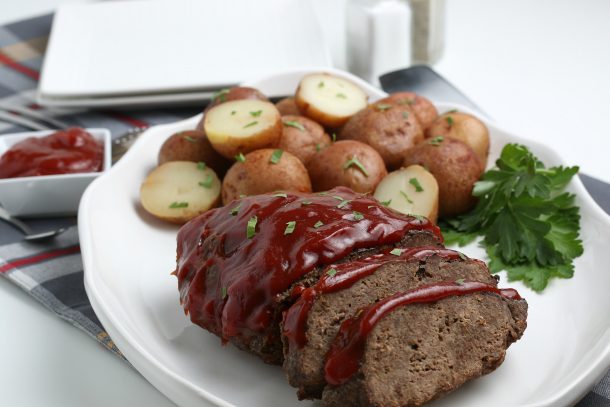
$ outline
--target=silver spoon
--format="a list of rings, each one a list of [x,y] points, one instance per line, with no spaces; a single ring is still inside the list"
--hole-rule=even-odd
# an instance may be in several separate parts
[[[17,218],[11,216],[4,208],[0,207],[0,219],[4,220],[18,229],[24,233],[24,240],[29,241],[35,241],[52,238],[64,232],[68,228],[61,228],[42,232],[34,233],[31,228]]]

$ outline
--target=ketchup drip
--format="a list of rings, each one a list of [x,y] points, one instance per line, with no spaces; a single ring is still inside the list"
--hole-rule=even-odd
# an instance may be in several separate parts
[[[438,301],[451,296],[458,296],[471,294],[479,292],[487,292],[499,295],[505,298],[513,300],[520,300],[521,298],[515,289],[499,289],[493,286],[479,282],[468,281],[463,283],[451,282],[441,282],[416,288],[408,291],[395,294],[367,307],[360,309],[356,316],[345,320],[342,324],[327,354],[324,371],[327,383],[336,386],[343,384],[353,376],[358,370],[361,359],[363,355],[367,336],[381,319],[398,307],[418,303],[429,303]]]
[[[73,173],[99,172],[102,168],[103,158],[103,147],[87,132],[81,128],[72,128],[60,131],[44,137],[30,137],[14,145],[0,157],[0,178],[8,178],[47,175]]]
[[[404,249],[398,254],[392,254],[390,248],[384,252],[363,259],[331,266],[325,270],[323,275],[317,283],[309,288],[295,287],[295,296],[299,294],[299,299],[286,311],[283,324],[283,333],[289,341],[289,345],[301,348],[307,343],[306,334],[306,325],[309,312],[319,295],[325,293],[336,292],[351,286],[358,281],[372,274],[380,267],[385,264],[397,261],[424,260],[434,255],[438,256],[446,260],[454,260],[460,258],[462,254],[453,250],[429,246]],[[334,270],[334,273],[329,274],[329,270]]]
[[[184,225],[178,235],[177,274],[182,304],[193,322],[226,339],[235,336],[249,337],[267,332],[275,317],[279,295],[317,266],[331,264],[358,249],[397,243],[409,230],[429,230],[442,240],[439,229],[427,220],[399,214],[381,205],[373,198],[357,194],[346,188],[340,187],[323,194],[269,194],[247,197],[210,211]],[[257,220],[254,237],[247,238],[247,225],[255,216]],[[294,231],[286,234],[286,227],[289,222],[296,222]]]

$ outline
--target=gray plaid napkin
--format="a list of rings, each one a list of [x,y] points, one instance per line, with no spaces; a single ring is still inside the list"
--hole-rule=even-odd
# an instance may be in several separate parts
[[[86,295],[83,283],[83,268],[76,226],[71,226],[68,231],[52,240],[39,243],[21,242],[22,235],[0,220],[0,274],[19,286],[60,317],[81,330],[121,358],[127,361],[114,344],[95,315]],[[0,101],[20,105],[38,108],[33,100],[45,47],[52,20],[51,14],[0,27]],[[83,127],[101,127],[110,129],[114,138],[132,128],[176,121],[197,114],[201,109],[183,108],[171,109],[140,110],[131,112],[121,111],[59,111],[45,110],[45,113],[54,115],[71,124]],[[610,373],[588,393],[577,407],[610,407]],[[606,211],[610,214],[610,185],[586,176],[581,176],[591,194]],[[75,218],[34,219],[28,222],[34,231],[41,231],[60,226],[75,225]],[[27,130],[0,121],[0,134]]]

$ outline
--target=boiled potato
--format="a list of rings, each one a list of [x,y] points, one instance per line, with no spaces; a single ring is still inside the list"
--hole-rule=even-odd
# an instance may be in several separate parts
[[[437,179],[439,190],[439,216],[445,218],[451,217],[468,212],[476,204],[476,200],[472,195],[473,186],[479,179],[483,172],[482,166],[478,157],[468,145],[458,140],[450,138],[445,138],[441,141],[425,140],[409,151],[405,157],[404,166],[420,165],[427,169]]]
[[[490,144],[489,132],[484,123],[477,118],[467,113],[455,112],[448,112],[438,117],[431,126],[426,129],[426,137],[432,138],[437,137],[450,137],[461,141],[469,145],[475,152],[479,158],[484,168],[486,167]]]
[[[364,193],[373,192],[380,181],[388,174],[382,158],[371,146],[357,141],[349,140],[337,142],[315,154],[313,158],[308,162],[307,167],[312,183],[314,191],[323,191],[331,189],[337,186],[346,186],[357,192]]]
[[[337,128],[341,126],[352,116],[359,111],[367,106],[367,96],[362,89],[345,79],[324,73],[306,75],[301,81],[296,91],[295,100],[297,106],[302,115],[306,116],[328,128]]]
[[[166,221],[181,224],[214,207],[220,203],[220,181],[213,170],[201,164],[185,161],[172,161],[161,165],[152,171],[141,185],[140,194],[140,201],[145,210],[154,216]]]
[[[301,115],[301,114],[296,104],[294,97],[289,97],[280,100],[275,104],[278,110],[282,116],[287,115]]]
[[[248,99],[268,101],[268,98],[258,90],[254,88],[238,86],[226,89],[222,89],[213,96],[209,104],[203,109],[203,116],[196,128],[198,130],[203,130],[205,113],[213,107],[219,104],[231,101]]]
[[[413,165],[390,173],[378,184],[374,194],[374,197],[385,205],[402,213],[406,214],[423,216],[429,219],[431,222],[436,223],[438,214],[439,194],[439,188],[435,177],[419,165]]]
[[[240,153],[244,154],[258,149],[277,145],[282,134],[282,124],[278,110],[272,103],[258,100],[237,100],[223,103],[214,107],[207,112],[204,119],[204,131],[215,150],[225,157],[233,158]]]
[[[379,103],[375,103],[360,111],[349,119],[339,134],[339,139],[346,140],[356,140],[367,144],[374,148],[380,154],[388,168],[395,169],[401,166],[405,153],[424,138],[422,129],[412,109],[407,105]]]
[[[243,195],[253,195],[276,191],[285,191],[308,192],[312,191],[310,179],[303,163],[296,157],[290,153],[279,149],[261,149],[246,154],[243,161],[235,162],[225,176],[222,186],[222,199],[225,205]]]
[[[283,131],[278,147],[293,154],[305,164],[319,151],[332,143],[331,139],[325,132],[323,127],[317,123],[303,116],[287,115],[282,116]]]
[[[170,161],[184,161],[203,162],[218,174],[223,175],[232,163],[216,152],[203,131],[192,130],[190,131],[184,131],[176,133],[171,136],[165,141],[160,150],[158,156],[158,164],[160,165]]]
[[[407,105],[410,106],[419,122],[422,129],[425,129],[432,124],[437,117],[438,113],[436,108],[431,101],[424,97],[411,92],[398,92],[392,94],[387,97],[380,100],[376,103],[397,104]]]

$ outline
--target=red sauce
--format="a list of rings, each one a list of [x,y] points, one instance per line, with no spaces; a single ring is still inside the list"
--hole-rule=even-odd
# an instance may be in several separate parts
[[[508,299],[517,300],[521,299],[517,291],[513,289],[499,289],[493,286],[479,282],[468,281],[461,284],[454,282],[442,282],[420,287],[404,292],[395,294],[360,310],[355,317],[344,320],[327,354],[324,373],[327,383],[337,386],[344,383],[357,372],[364,350],[367,336],[381,319],[398,307],[416,303],[432,303],[451,296],[467,295],[478,292],[486,292],[500,295]]]
[[[278,296],[316,266],[332,264],[357,249],[396,243],[410,230],[429,230],[442,239],[439,229],[427,220],[399,214],[379,204],[374,198],[357,194],[346,188],[336,188],[324,195],[288,193],[285,197],[270,194],[247,197],[220,208],[209,211],[183,226],[178,235],[177,274],[182,304],[193,322],[226,339],[235,336],[247,337],[268,332],[277,310]],[[251,239],[247,237],[247,221],[257,216],[256,233]],[[294,232],[285,234],[287,223],[296,222]],[[322,222],[323,226],[315,227],[316,222]]]
[[[308,288],[296,286],[294,294],[300,298],[285,312],[283,327],[283,334],[288,338],[290,346],[303,347],[307,342],[306,333],[308,313],[319,295],[326,293],[339,291],[372,274],[380,267],[385,264],[397,261],[422,260],[435,255],[447,260],[454,260],[463,256],[461,253],[443,248],[425,246],[405,249],[398,255],[390,253],[391,249],[381,253],[356,261],[334,265],[327,268],[318,282],[314,285]],[[336,270],[334,274],[328,275],[330,269]]]
[[[101,171],[103,162],[103,146],[94,139],[88,132],[80,128],[65,129],[44,137],[30,137],[14,145],[0,157],[0,178],[9,178],[59,174],[96,172]]]

